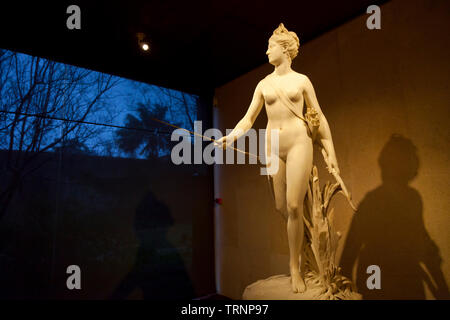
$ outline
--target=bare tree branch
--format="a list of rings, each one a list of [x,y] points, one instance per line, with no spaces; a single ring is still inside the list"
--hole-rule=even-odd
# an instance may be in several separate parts
[[[0,218],[2,217],[24,177],[35,171],[45,163],[39,160],[42,154],[50,151],[57,146],[67,140],[75,140],[82,141],[94,133],[94,129],[81,125],[89,116],[99,110],[103,97],[119,82],[115,77],[39,58],[31,57],[15,53],[0,51],[0,148],[7,148],[6,171],[6,179],[0,183]],[[62,118],[72,121],[60,121],[55,118]]]

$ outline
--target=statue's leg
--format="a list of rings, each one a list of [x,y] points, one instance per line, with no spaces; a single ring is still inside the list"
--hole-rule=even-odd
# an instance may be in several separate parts
[[[276,211],[283,216],[284,219],[287,220],[288,214],[287,215],[286,192],[286,165],[285,161],[278,157],[278,170],[276,174],[272,175],[268,175],[269,186],[273,195],[275,204]],[[272,157],[277,157],[277,155],[272,155]]]
[[[310,174],[312,167],[313,155],[312,144],[305,142],[294,146],[289,151],[287,156],[286,167],[287,199],[288,222],[287,226],[290,254],[290,268],[292,283],[292,288],[294,292],[302,292],[306,290],[306,286],[304,281],[303,276],[300,272],[299,262],[304,238],[303,209],[303,203],[307,188]]]

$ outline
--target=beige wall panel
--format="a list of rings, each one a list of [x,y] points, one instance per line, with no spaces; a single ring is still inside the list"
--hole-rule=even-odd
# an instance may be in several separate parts
[[[329,122],[342,175],[356,202],[362,204],[360,215],[355,216],[341,195],[334,202],[336,213],[336,226],[344,235],[337,253],[349,275],[360,247],[364,244],[369,251],[359,258],[358,285],[365,283],[367,265],[379,263],[382,271],[382,290],[377,292],[360,289],[366,298],[435,298],[419,268],[422,264],[433,281],[450,283],[450,187],[449,153],[450,130],[449,50],[450,10],[449,1],[417,1],[395,0],[381,6],[381,30],[367,30],[366,25],[367,14],[360,16],[301,46],[299,56],[294,60],[293,70],[308,75],[315,87],[319,102]],[[232,298],[240,298],[245,287],[254,281],[277,274],[288,272],[288,251],[286,230],[282,217],[276,216],[266,177],[259,175],[260,165],[216,165],[216,196],[224,199],[223,206],[216,206],[216,258],[218,287],[221,293]],[[233,128],[247,110],[257,83],[274,69],[268,63],[216,89],[215,126],[223,131],[227,128]],[[416,176],[409,184],[388,185],[383,182],[378,158],[393,134],[401,135],[406,144],[397,141],[389,155],[389,165],[386,170],[392,170],[394,174],[411,173],[408,166],[414,158],[409,146],[415,146],[419,162]],[[325,172],[320,153],[315,150],[314,157],[320,171],[321,184],[333,178]],[[265,128],[267,119],[264,108],[253,128]],[[301,42],[301,30],[292,30],[298,33]],[[433,241],[438,250],[433,250]]]

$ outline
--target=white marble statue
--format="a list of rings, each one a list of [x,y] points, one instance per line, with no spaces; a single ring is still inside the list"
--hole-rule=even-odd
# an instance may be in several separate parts
[[[296,72],[291,68],[292,60],[297,56],[299,48],[299,40],[296,34],[287,30],[281,23],[269,39],[267,52],[268,60],[274,67],[274,71],[259,82],[254,92],[253,98],[247,112],[230,134],[216,141],[216,145],[225,148],[229,146],[251,128],[261,109],[265,104],[268,120],[266,142],[266,158],[270,167],[271,157],[279,157],[278,162],[279,168],[277,172],[269,177],[275,201],[276,210],[286,219],[290,258],[291,289],[295,293],[300,293],[306,290],[305,276],[303,271],[305,259],[301,259],[304,236],[303,205],[308,188],[313,166],[313,141],[321,147],[329,172],[339,179],[339,169],[329,125],[320,107],[312,84],[307,76]],[[279,129],[279,149],[278,154],[271,155],[270,148],[270,129]],[[342,191],[349,196],[342,182]],[[306,103],[306,111],[304,111],[304,103]]]

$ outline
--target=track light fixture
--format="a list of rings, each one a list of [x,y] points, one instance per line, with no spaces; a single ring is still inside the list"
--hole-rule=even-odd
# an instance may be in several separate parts
[[[146,35],[144,33],[140,32],[137,33],[138,44],[141,50],[147,52],[150,50],[150,43],[147,39]]]

